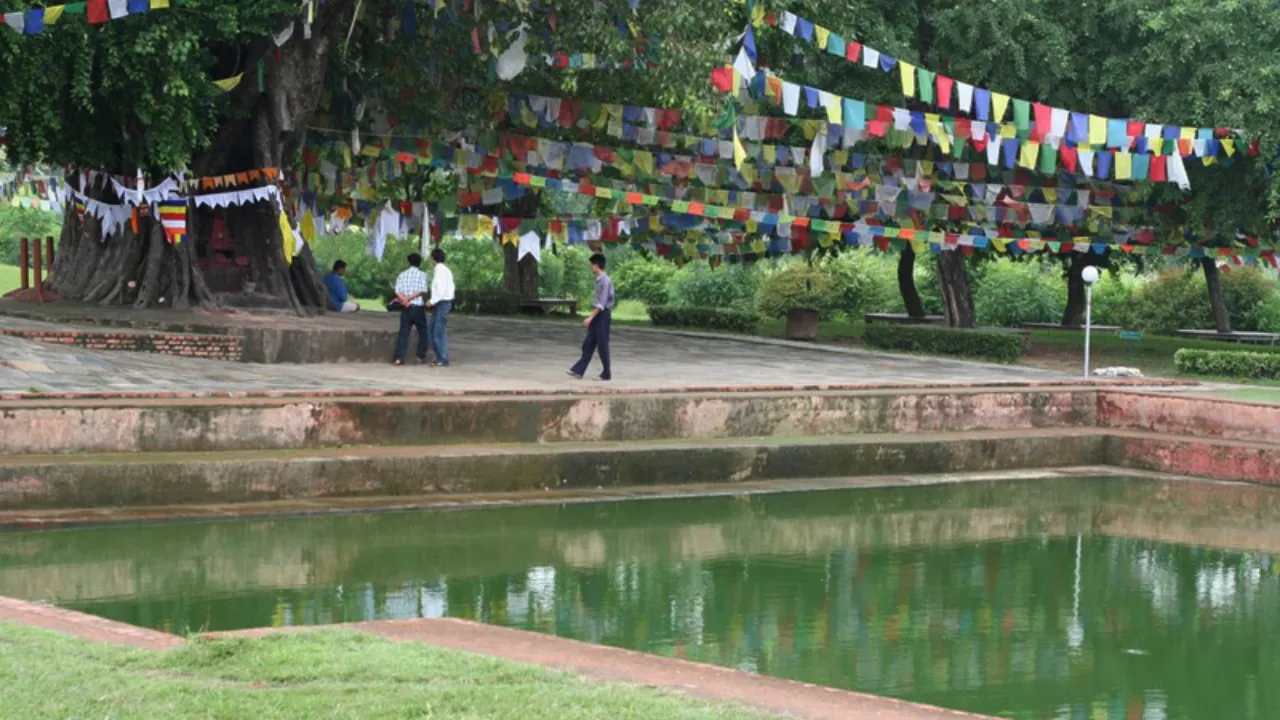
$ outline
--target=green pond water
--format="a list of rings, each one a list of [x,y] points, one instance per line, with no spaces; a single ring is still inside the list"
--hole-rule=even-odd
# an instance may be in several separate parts
[[[1280,493],[1260,488],[1132,480],[1102,479],[1001,482],[920,487],[183,524],[107,527],[0,535],[0,594],[46,601],[125,622],[176,632],[417,617],[459,617],[1004,717],[1131,720],[1280,718],[1280,566],[1269,551],[1280,550]]]

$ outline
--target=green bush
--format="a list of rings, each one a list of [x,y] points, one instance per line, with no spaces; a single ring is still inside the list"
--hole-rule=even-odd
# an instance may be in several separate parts
[[[1131,301],[1125,324],[1154,332],[1171,334],[1180,329],[1210,329],[1215,327],[1206,283],[1202,270],[1195,268],[1166,271],[1137,289]],[[1250,331],[1259,330],[1268,319],[1263,308],[1280,290],[1276,282],[1254,268],[1239,268],[1220,275],[1224,302],[1233,330]]]
[[[652,323],[656,326],[667,326],[725,330],[749,334],[756,334],[760,318],[754,313],[702,307],[666,306],[651,306],[647,310]]]
[[[783,265],[780,269],[767,274],[760,286],[756,302],[757,309],[761,316],[771,318],[783,317],[790,309],[806,309],[818,311],[823,318],[829,318],[837,307],[839,299],[836,279],[826,268],[824,263],[810,263],[798,260]]]
[[[1141,280],[1136,275],[1109,272],[1102,274],[1093,291],[1093,324],[1100,325],[1127,326],[1129,308],[1133,301],[1133,295],[1141,285]]]
[[[826,267],[833,277],[836,285],[836,311],[852,318],[861,318],[866,312],[905,312],[897,281],[897,257],[860,249],[845,249],[839,256],[828,261]]]
[[[1270,300],[1280,293],[1280,284],[1256,268],[1234,268],[1229,272],[1221,273],[1223,300],[1231,319],[1232,329],[1240,331],[1261,331],[1259,310]],[[1207,288],[1203,290],[1207,302]]]
[[[538,293],[542,297],[566,298],[586,302],[592,298],[594,291],[594,276],[591,271],[589,261],[590,253],[581,247],[558,247],[553,251],[543,251],[538,263]]]
[[[383,259],[380,263],[367,249],[368,237],[364,230],[352,229],[340,235],[319,237],[311,248],[321,275],[326,275],[330,272],[334,261],[340,259],[348,263],[345,278],[348,291],[353,297],[384,299],[393,293],[395,280],[398,274],[407,267],[406,258],[410,253],[418,251],[420,246],[418,238],[388,238],[384,251]]]
[[[1138,288],[1133,295],[1124,325],[1147,331],[1172,335],[1179,329],[1212,328],[1213,322],[1206,287],[1202,272],[1176,269],[1161,273]]]
[[[1255,379],[1280,379],[1280,353],[1262,353],[1242,351],[1221,351],[1181,349],[1175,353],[1175,365],[1179,371],[1186,374]]]
[[[864,328],[863,341],[867,346],[883,349],[935,355],[945,355],[986,359],[997,362],[1010,363],[1018,361],[1023,355],[1023,338],[1020,334],[975,330],[963,330],[913,325],[891,325],[869,324]]]
[[[698,261],[677,270],[672,288],[672,304],[685,307],[734,310],[741,312],[754,312],[756,295],[760,281],[760,272],[754,265],[736,265],[712,268],[706,262]]]
[[[43,242],[46,237],[54,237],[56,242],[60,235],[62,218],[58,213],[23,207],[0,208],[0,264],[19,265],[21,238],[40,239],[42,253],[44,248]]]
[[[447,253],[447,263],[453,273],[456,287],[459,291],[497,291],[503,289],[504,261],[502,250],[494,242],[487,240],[453,238],[443,240],[439,246]]]
[[[1280,292],[1276,292],[1265,299],[1254,311],[1254,320],[1258,331],[1276,333],[1280,333]]]
[[[610,273],[615,285],[618,298],[624,300],[638,300],[648,306],[658,306],[670,304],[671,286],[677,271],[673,264],[660,258],[651,259],[636,255],[617,265]]]
[[[1066,282],[1057,265],[1033,261],[1015,262],[1002,258],[985,266],[973,289],[976,316],[980,325],[996,327],[1017,327],[1025,323],[1057,323],[1061,321],[1066,305],[1067,293]]]
[[[456,291],[453,311],[466,314],[511,315],[519,313],[521,299],[518,295],[499,290],[494,291]]]

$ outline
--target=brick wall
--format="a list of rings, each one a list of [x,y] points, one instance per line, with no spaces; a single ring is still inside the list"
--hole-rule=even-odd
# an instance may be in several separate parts
[[[139,352],[188,357],[195,357],[238,362],[242,359],[242,340],[239,336],[171,333],[111,332],[68,330],[19,329],[4,329],[3,334],[46,343],[68,345],[94,350]]]

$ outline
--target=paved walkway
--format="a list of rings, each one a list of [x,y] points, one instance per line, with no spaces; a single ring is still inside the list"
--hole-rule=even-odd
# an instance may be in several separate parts
[[[566,377],[563,373],[579,354],[583,328],[571,323],[457,316],[451,323],[450,339],[453,364],[451,368],[397,367],[386,364],[258,365],[135,353],[97,351],[39,343],[15,337],[0,336],[0,394],[57,393],[183,393],[359,391],[565,391],[607,387]],[[615,380],[607,388],[633,390],[954,384],[991,384],[1070,381],[1070,375],[1030,368],[874,353],[848,348],[808,347],[794,343],[708,338],[641,328],[615,327],[613,347]],[[0,327],[33,327],[40,323],[0,317]]]

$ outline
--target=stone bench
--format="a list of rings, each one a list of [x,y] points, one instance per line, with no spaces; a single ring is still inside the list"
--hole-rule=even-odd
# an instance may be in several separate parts
[[[577,308],[578,304],[577,300],[556,298],[541,298],[534,300],[526,300],[520,302],[520,308],[524,311],[544,315],[548,315],[559,309],[566,309],[570,315],[576,316],[578,313]]]
[[[1224,342],[1229,342],[1275,346],[1280,343],[1280,334],[1274,333],[1241,331],[1222,333],[1212,330],[1178,330],[1177,335],[1181,337],[1205,340],[1216,340]]]
[[[875,323],[898,324],[915,324],[942,325],[946,323],[945,317],[934,315],[927,316],[923,318],[913,318],[907,314],[891,313],[867,313],[864,317],[864,321],[869,324]]]
[[[1031,330],[1049,330],[1082,331],[1085,329],[1083,325],[1077,326],[1066,326],[1056,323],[1022,323],[1021,327]],[[1119,326],[1103,325],[1094,324],[1091,331],[1103,333],[1118,333],[1123,329]]]

